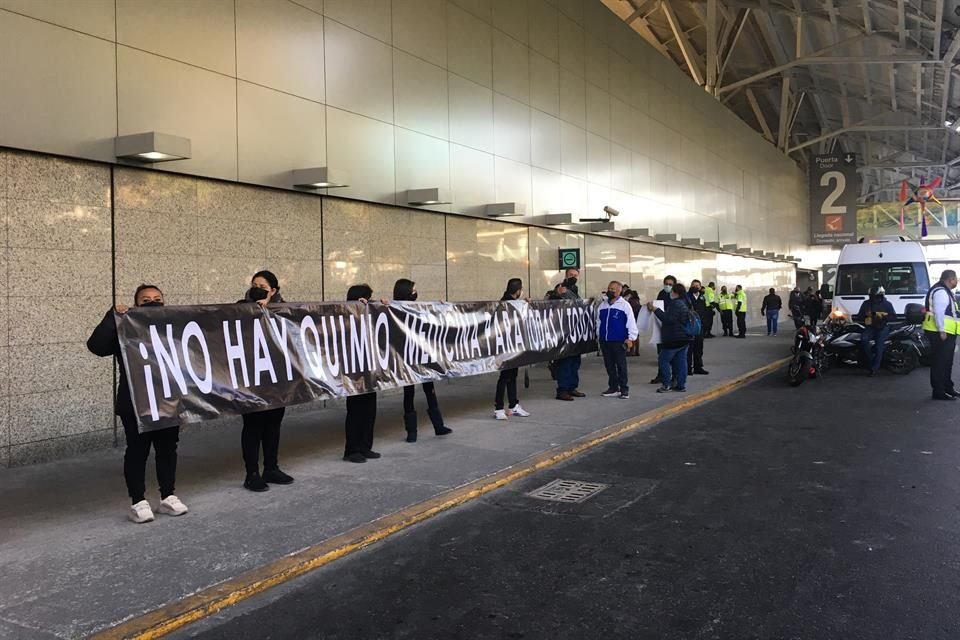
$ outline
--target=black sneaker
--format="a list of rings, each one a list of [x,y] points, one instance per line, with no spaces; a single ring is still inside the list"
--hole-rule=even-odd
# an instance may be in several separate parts
[[[609,388],[600,394],[604,397],[615,397],[619,395],[620,393],[618,389]]]
[[[360,454],[366,459],[377,459],[381,458],[381,454],[372,450],[368,450]]]
[[[263,479],[266,483],[271,484],[288,485],[294,483],[294,478],[283,472],[278,468],[265,470],[263,474]]]
[[[243,487],[254,492],[265,492],[270,488],[257,471],[253,473],[248,473],[244,482]]]
[[[696,375],[709,375],[708,371],[704,369],[699,369],[692,372]]]
[[[688,390],[684,387],[679,387],[675,386],[670,388],[670,391],[683,393],[687,391]]]
[[[660,376],[659,375],[654,378],[650,380],[650,384],[662,384],[662,380]]]
[[[343,460],[354,463],[365,463],[367,459],[362,453],[358,452],[353,453],[344,455]]]

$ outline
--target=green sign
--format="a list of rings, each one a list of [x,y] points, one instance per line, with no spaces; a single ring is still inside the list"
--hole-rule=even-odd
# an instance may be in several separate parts
[[[559,270],[565,270],[571,268],[580,268],[580,248],[559,248]]]

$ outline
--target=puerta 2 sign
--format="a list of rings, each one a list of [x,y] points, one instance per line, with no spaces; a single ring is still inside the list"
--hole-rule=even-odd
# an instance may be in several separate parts
[[[115,317],[131,396],[142,431],[336,397],[343,397],[449,378],[475,375],[594,351],[596,347],[596,303],[582,300],[449,303],[437,302],[394,302],[389,304],[335,303],[280,304],[262,308],[255,304],[136,308]]]
[[[811,245],[839,245],[856,242],[857,228],[857,201],[861,188],[861,177],[857,170],[856,153],[837,153],[813,156],[810,168]]]

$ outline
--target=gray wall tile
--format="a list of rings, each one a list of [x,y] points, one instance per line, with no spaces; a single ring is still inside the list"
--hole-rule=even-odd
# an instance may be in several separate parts
[[[326,23],[326,64],[328,103],[332,106],[386,122],[394,122],[393,103],[393,90],[392,51],[391,47],[375,39],[332,21]],[[358,82],[358,78],[363,78],[364,82]]]
[[[494,149],[494,133],[493,92],[487,88],[455,75],[449,73],[448,78],[450,118],[450,141],[492,153]]]
[[[592,84],[588,81],[586,85],[586,129],[591,132],[606,138],[610,138],[610,129],[611,111],[610,96],[606,91]]]
[[[588,132],[587,137],[587,178],[589,182],[606,187],[610,187],[611,169],[611,146],[609,140]]]
[[[493,35],[493,83],[494,90],[529,105],[530,89],[529,48],[522,43],[499,31],[494,30]]]
[[[232,76],[236,76],[236,52],[234,0],[207,0],[200,2],[189,0],[169,0],[163,3],[143,2],[139,0],[116,0],[117,32],[117,42]]]
[[[529,16],[530,45],[532,49],[554,61],[559,61],[559,13],[556,7],[546,0],[527,0]]]
[[[392,126],[358,115],[327,107],[328,143],[328,163],[349,173],[351,182],[350,187],[336,190],[339,195],[390,203],[395,202],[394,130]]]
[[[63,27],[108,40],[113,40],[115,35],[115,7],[114,0],[86,0],[82,2],[67,2],[52,0],[0,0],[0,8],[9,10]]]
[[[284,0],[236,0],[237,68],[239,78],[319,102],[325,101],[324,71],[324,20],[319,14]]]
[[[491,27],[474,15],[454,5],[448,5],[448,23],[449,37],[448,70],[487,87],[493,87],[493,39]]]
[[[444,69],[398,50],[394,50],[394,83],[395,119],[398,126],[443,139],[448,139],[449,131],[449,118],[447,82],[447,73]]]
[[[447,66],[446,1],[442,0],[393,0],[392,7],[393,33],[393,42],[396,47],[439,66]]]
[[[112,138],[116,135],[117,125],[115,47],[109,42],[0,10],[0,95],[0,141],[9,146],[108,161],[114,158]]]
[[[453,211],[478,215],[482,215],[482,206],[495,202],[496,194],[495,188],[494,157],[491,153],[486,153],[472,148],[451,143],[450,148],[450,176],[453,195]]]
[[[536,110],[531,110],[531,137],[532,165],[558,173],[562,171],[561,130],[561,121],[557,118]]]
[[[449,189],[450,179],[449,142],[401,128],[396,128],[396,166],[397,202],[403,202],[404,192],[409,189],[429,188],[434,187]],[[429,207],[435,210],[449,210],[445,205]]]
[[[185,171],[206,176],[237,180],[236,121],[236,80],[211,72],[126,47],[120,46],[118,50],[118,76],[119,134],[124,135],[152,131],[157,131],[190,138],[192,143],[192,159],[164,163],[164,169]],[[144,82],[143,78],[151,78],[151,83]]]
[[[562,170],[565,175],[586,179],[587,175],[587,153],[586,130],[562,121],[561,126],[561,154]]]
[[[496,155],[527,164],[530,164],[530,108],[525,104],[495,92],[494,97],[494,125],[495,151]]]
[[[530,51],[530,106],[555,116],[560,116],[560,91],[559,66],[554,62],[536,52]]]
[[[492,25],[520,42],[527,44],[529,35],[528,24],[528,11],[526,2],[522,0],[492,0]]]
[[[561,68],[559,73],[560,89],[560,118],[582,128],[586,126],[586,84],[583,78],[568,70]]]
[[[455,6],[464,10],[474,15],[488,23],[491,23],[492,5],[492,0],[451,0],[450,6]]]
[[[579,76],[584,76],[586,60],[585,39],[583,28],[566,15],[562,14],[558,17],[559,31],[559,61],[561,66]]]
[[[392,41],[392,15],[391,0],[325,0],[323,7],[324,15],[355,29],[367,35],[388,43]]]

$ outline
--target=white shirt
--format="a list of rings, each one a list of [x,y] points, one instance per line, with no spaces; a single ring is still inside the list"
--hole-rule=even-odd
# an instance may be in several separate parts
[[[934,291],[931,300],[931,304],[937,328],[940,333],[945,332],[945,317],[948,309],[951,311],[950,316],[955,318],[953,294],[944,287],[937,287]]]

